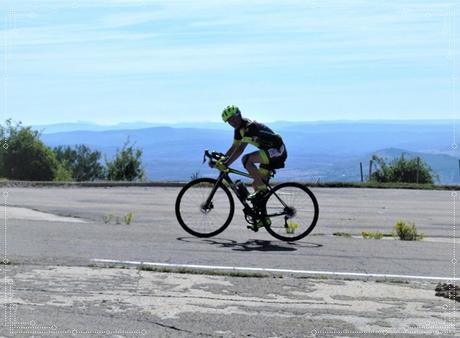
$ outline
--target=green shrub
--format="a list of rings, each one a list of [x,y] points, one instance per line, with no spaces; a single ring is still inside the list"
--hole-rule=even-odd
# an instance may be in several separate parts
[[[107,172],[107,180],[126,181],[131,181],[144,179],[146,178],[144,170],[141,162],[142,150],[135,148],[134,149],[134,145],[130,145],[129,138],[123,146],[122,149],[117,150],[117,153],[115,154],[115,158],[111,161],[106,160]]]
[[[361,233],[363,238],[368,239],[374,239],[378,240],[382,238],[383,238],[384,234],[378,231],[374,232],[370,232],[364,231]]]
[[[407,223],[403,221],[398,221],[395,225],[394,227],[393,236],[398,238],[401,240],[411,241],[412,240],[421,240],[425,237],[423,233],[418,233],[416,228],[415,223]]]
[[[81,144],[73,147],[67,146],[59,146],[54,148],[53,150],[56,155],[57,160],[71,173],[72,178],[76,181],[92,181],[98,179],[103,179],[105,176],[105,171],[100,162],[101,157],[101,153],[97,151],[92,151],[88,146]]]
[[[13,123],[10,118],[4,125],[0,125],[0,136],[3,141],[2,147],[0,147],[0,176],[15,180],[48,181],[59,179],[66,178],[67,174],[61,169],[53,151],[40,140],[40,133],[30,127],[25,127],[20,123]]]
[[[434,184],[434,180],[436,176],[428,164],[419,158],[406,159],[403,153],[400,157],[387,164],[384,159],[376,155],[374,155],[372,159],[376,164],[378,169],[371,175],[370,181],[379,182],[388,182],[411,183],[430,184]],[[418,181],[416,180],[418,175]]]
[[[71,172],[65,168],[62,164],[59,164],[55,173],[54,181],[71,181],[73,180]]]

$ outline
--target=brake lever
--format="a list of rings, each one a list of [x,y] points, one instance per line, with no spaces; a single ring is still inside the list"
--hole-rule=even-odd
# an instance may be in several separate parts
[[[210,155],[209,154],[207,148],[204,152],[202,164],[204,164],[206,161],[206,157]]]

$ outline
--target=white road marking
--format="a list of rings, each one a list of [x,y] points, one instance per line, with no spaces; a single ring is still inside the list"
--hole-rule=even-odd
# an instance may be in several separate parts
[[[425,280],[458,281],[460,280],[460,278],[441,277],[429,276],[400,275],[394,274],[382,274],[343,272],[320,271],[298,270],[286,269],[264,268],[242,267],[220,266],[201,265],[189,264],[158,263],[154,262],[130,261],[103,259],[92,259],[93,262],[118,264],[139,265],[159,267],[188,268],[192,269],[215,270],[224,270],[240,272],[246,271],[251,272],[271,272],[312,275],[327,275],[347,277],[366,277],[389,278],[416,279]]]

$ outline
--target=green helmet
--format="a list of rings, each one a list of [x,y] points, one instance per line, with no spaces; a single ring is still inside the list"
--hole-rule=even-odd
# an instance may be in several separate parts
[[[234,115],[239,114],[241,113],[238,107],[231,105],[232,106],[228,106],[223,110],[222,114],[222,118],[224,122],[227,122],[230,117]]]

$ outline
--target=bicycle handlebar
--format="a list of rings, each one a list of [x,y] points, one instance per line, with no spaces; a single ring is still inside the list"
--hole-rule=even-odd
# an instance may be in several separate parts
[[[223,153],[217,152],[214,151],[210,152],[207,150],[205,150],[203,158],[203,164],[206,160],[206,158],[210,159],[208,163],[211,168],[213,168],[216,161],[223,159],[226,157]]]
[[[228,158],[225,154],[219,152],[213,151],[211,152],[207,150],[204,151],[203,162],[201,163],[205,163],[207,158],[208,160],[209,158],[208,163],[209,167],[218,169],[222,172],[222,171],[227,172],[231,172],[241,176],[245,176],[246,177],[251,178],[251,175],[247,173],[239,171],[239,170],[232,169],[225,165],[224,164],[224,168],[220,166],[216,168],[216,162],[220,160],[224,160]]]

